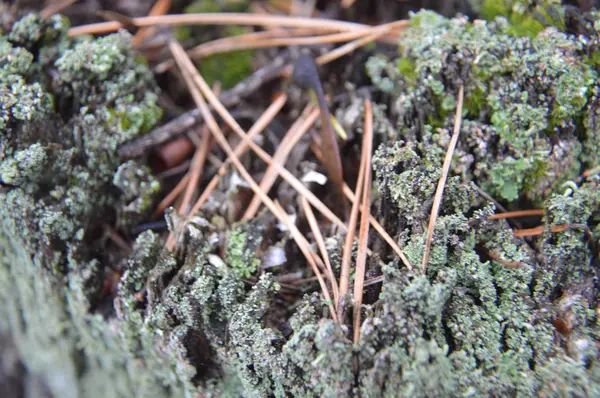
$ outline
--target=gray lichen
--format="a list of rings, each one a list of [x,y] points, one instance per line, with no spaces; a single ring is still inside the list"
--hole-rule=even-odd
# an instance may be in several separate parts
[[[427,11],[414,15],[398,59],[371,58],[367,66],[374,83],[394,100],[375,105],[377,138],[383,142],[374,155],[375,206],[388,231],[395,235],[412,264],[419,264],[424,250],[427,221],[452,127],[458,85],[465,85],[466,97],[463,128],[435,227],[427,275],[405,269],[395,260],[381,266],[383,281],[373,300],[364,303],[360,342],[352,343],[350,326],[322,317],[328,307],[319,293],[308,294],[292,308],[280,305],[283,296],[274,276],[259,266],[265,221],[260,218],[228,229],[218,217],[195,218],[183,228],[172,213],[166,220],[180,235],[177,252],[166,252],[158,235],[148,231],[138,235],[129,256],[106,255],[106,243],[99,231],[108,215],[120,226],[141,220],[150,208],[158,187],[149,170],[134,162],[120,163],[117,146],[150,128],[160,118],[156,88],[149,69],[136,61],[125,33],[71,41],[62,19],[28,15],[0,38],[0,185],[0,298],[0,330],[10,330],[27,366],[41,376],[54,395],[64,397],[93,396],[302,396],[592,396],[600,392],[597,254],[600,213],[600,181],[596,172],[579,177],[583,167],[596,165],[597,68],[582,55],[592,47],[585,39],[548,28],[533,38],[514,29],[515,18],[472,23],[463,18],[448,20]],[[487,219],[496,209],[479,195],[481,187],[513,207],[518,198],[544,207],[542,236],[529,240],[517,238],[506,222]],[[327,239],[334,269],[340,269],[339,236]],[[223,259],[214,253],[225,247]]]

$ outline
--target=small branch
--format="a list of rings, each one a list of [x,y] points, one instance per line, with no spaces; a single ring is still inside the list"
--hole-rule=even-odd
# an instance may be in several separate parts
[[[62,12],[66,8],[75,3],[78,0],[65,0],[50,4],[40,11],[40,15],[43,20],[45,20],[51,16],[58,13]]]
[[[454,124],[454,131],[449,145],[447,150],[442,169],[442,173],[440,177],[436,191],[430,217],[422,262],[422,273],[426,275],[427,264],[429,260],[431,246],[435,225],[442,199],[445,185],[451,164],[453,155],[458,139],[460,131],[462,117],[462,113],[464,90],[462,84],[459,88],[457,109]]]

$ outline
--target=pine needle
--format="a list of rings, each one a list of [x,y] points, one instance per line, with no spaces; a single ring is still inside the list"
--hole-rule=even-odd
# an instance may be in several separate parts
[[[290,153],[299,141],[315,122],[319,114],[319,110],[309,106],[310,113],[305,117],[300,117],[292,126],[282,140],[273,157],[273,161],[284,167]],[[276,180],[278,174],[274,167],[269,166],[266,171],[260,183],[261,188],[267,195]],[[248,220],[254,217],[259,209],[260,205],[260,199],[255,195],[251,202],[248,206],[242,218],[244,220]]]
[[[156,27],[149,27],[141,29],[136,33],[132,39],[132,46],[137,49],[143,42],[146,38],[150,36],[156,32]],[[171,0],[157,0],[152,8],[149,13],[149,16],[155,16],[162,15],[166,14],[171,6]]]
[[[182,47],[176,41],[171,41],[169,46],[183,74],[189,89],[197,105],[201,111],[204,119],[213,136],[231,160],[231,162],[238,171],[241,176],[250,186],[255,193],[260,196],[266,206],[278,220],[286,225],[308,261],[319,280],[325,299],[331,302],[331,299],[328,290],[315,261],[307,241],[301,234],[283,209],[269,198],[260,188],[235,154],[210,111],[204,99],[193,82],[192,76],[189,70],[182,61],[189,60],[186,55]],[[337,322],[336,314],[331,303],[329,304],[332,318]]]
[[[159,204],[154,212],[153,212],[152,216],[153,220],[162,214],[166,208],[170,206],[175,200],[184,190],[188,183],[190,177],[190,173],[188,172]]]
[[[287,100],[287,95],[281,95],[275,100],[250,129],[247,134],[247,138],[245,139],[237,145],[234,151],[235,155],[239,157],[246,152],[249,148],[248,142],[260,134],[273,119],[281,109]],[[221,177],[225,175],[228,167],[232,160],[228,158],[219,169],[217,173],[211,180],[197,201],[192,208],[190,214],[196,214],[205,203],[216,187]]]
[[[204,167],[210,148],[211,135],[206,126],[203,126],[201,135],[202,135],[201,141],[193,157],[189,172],[190,178],[179,208],[179,214],[184,215],[188,214],[189,207],[201,178]]]
[[[360,201],[357,200],[353,202],[348,225],[349,225],[346,235],[342,254],[340,278],[340,299],[343,300],[349,289],[350,267],[353,245],[355,238],[355,232],[358,219],[358,213],[360,205]],[[355,197],[361,197],[364,182],[365,168],[363,159],[362,159],[356,186]],[[341,320],[342,316],[341,312],[344,305],[338,304],[338,314]]]
[[[169,25],[173,26],[188,25],[234,25],[291,28],[312,28],[320,31],[339,32],[344,32],[373,29],[371,26],[350,22],[316,18],[309,18],[243,13],[199,13],[195,14],[178,14],[132,18],[131,21],[138,27],[145,27],[159,25]],[[122,23],[115,21],[110,21],[79,26],[70,28],[68,34],[72,37],[87,34],[105,34],[114,32],[123,27]],[[409,21],[397,21],[404,24],[408,26]],[[397,37],[395,42],[400,42]]]
[[[431,211],[422,261],[422,273],[426,275],[427,264],[429,260],[432,240],[436,221],[439,211],[443,195],[445,185],[451,164],[454,152],[459,136],[462,118],[462,113],[464,90],[462,84],[459,88],[458,97],[458,101],[454,124],[454,129],[452,137],[447,150],[442,169],[442,173],[439,180],[436,191]]]
[[[294,240],[299,247],[316,276],[319,283],[325,299],[329,304],[328,304],[332,317],[335,322],[339,322],[339,319],[336,313],[324,279],[317,264],[318,255],[312,251],[308,242],[304,236],[300,232],[279,203],[275,202],[276,209],[280,212],[280,216],[277,217],[287,225]],[[267,202],[264,205],[268,207]]]
[[[290,172],[278,163],[273,161],[272,157],[253,141],[247,141],[250,148],[266,163],[273,166],[285,181],[289,184],[301,195],[305,196],[309,202],[327,218],[332,222],[344,229],[346,228],[343,222],[309,190]],[[248,136],[215,95],[198,72],[191,61],[184,52],[185,57],[181,61],[184,68],[192,77],[195,83],[201,91],[213,108],[219,115],[240,138],[244,139]],[[173,46],[178,46],[183,51],[179,43],[174,42]]]
[[[334,307],[337,309],[339,298],[339,288],[330,261],[324,238],[319,227],[317,220],[308,201],[304,197],[300,197],[300,201],[310,227],[322,257],[323,257],[329,282],[332,288],[334,299]]]
[[[396,29],[400,27],[403,28],[407,26],[406,21],[397,21],[395,22],[370,28],[370,33],[366,36],[352,41],[321,56],[316,59],[317,64],[323,65],[333,61],[353,51],[378,39]]]
[[[354,290],[353,294],[354,302],[353,325],[353,340],[355,344],[358,344],[360,337],[361,311],[362,306],[366,268],[367,247],[368,241],[371,194],[371,162],[372,148],[373,126],[373,118],[371,106],[371,102],[367,99],[365,102],[365,122],[363,140],[363,149],[361,157],[364,161],[365,170],[363,192],[362,191],[361,217],[359,231],[359,237],[355,276]]]
[[[587,236],[590,238],[591,242],[594,242],[593,234],[592,234],[590,229],[584,224],[558,224],[560,225],[551,226],[549,229],[551,233],[557,233],[575,229],[580,229],[585,231]],[[524,237],[535,236],[543,234],[546,230],[546,226],[539,226],[533,228],[514,230],[515,237]]]
[[[412,266],[410,262],[399,246],[397,244],[385,230],[381,224],[371,215],[369,219],[371,225],[384,240],[400,258],[405,265],[409,270],[412,270]],[[344,193],[351,203],[355,204],[356,200],[356,196],[349,187],[345,183],[344,188]]]
[[[524,210],[501,213],[494,214],[487,217],[488,220],[496,220],[510,218],[514,218],[532,216],[544,216],[544,210],[538,209],[532,209],[530,210]]]

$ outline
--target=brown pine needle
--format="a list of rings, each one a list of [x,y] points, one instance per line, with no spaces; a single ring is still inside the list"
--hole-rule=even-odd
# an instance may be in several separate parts
[[[47,6],[40,11],[40,17],[44,20],[55,14],[62,12],[66,8],[74,3],[78,0],[64,0],[62,1],[53,3]]]
[[[169,47],[181,70],[194,100],[199,108],[208,127],[213,136],[231,160],[232,163],[242,177],[250,186],[255,193],[260,196],[266,206],[278,220],[286,225],[308,261],[319,280],[325,299],[328,300],[332,318],[337,322],[336,315],[325,283],[311,253],[310,247],[308,243],[288,217],[287,213],[279,206],[272,201],[260,188],[235,154],[210,111],[204,99],[193,82],[192,76],[182,61],[188,59],[182,47],[176,41],[171,41]]]
[[[409,270],[412,270],[412,266],[410,262],[406,256],[398,245],[385,230],[381,224],[371,215],[369,218],[371,225],[384,240],[400,258],[405,265]],[[354,205],[355,199],[355,195],[346,183],[344,183],[343,192],[347,199]],[[316,157],[321,161],[323,155],[320,148],[316,144],[314,140],[311,146],[311,150]]]
[[[487,217],[488,220],[496,220],[510,218],[514,218],[532,216],[544,216],[544,210],[540,209],[532,209],[530,210],[524,210],[501,213],[494,214]]]
[[[135,48],[139,47],[144,41],[148,37],[156,32],[156,27],[147,27],[139,30],[134,36],[132,40],[132,46]],[[171,0],[157,0],[156,2],[150,11],[148,16],[155,16],[162,15],[166,14],[171,6]]]
[[[135,23],[133,18],[130,17],[117,12],[106,10],[101,10],[96,12],[96,15],[109,21],[112,21],[121,25],[122,27],[132,31],[137,31],[139,28]]]
[[[188,172],[169,193],[159,204],[154,212],[153,211],[152,218],[156,218],[162,214],[166,208],[170,206],[175,200],[183,191],[187,185],[190,177],[190,173]]]
[[[179,208],[179,214],[184,215],[188,214],[189,207],[201,178],[205,163],[211,146],[210,142],[211,140],[211,136],[206,125],[202,129],[202,136],[201,141],[193,157],[189,172],[190,178]]]
[[[283,209],[279,203],[275,202],[274,204],[280,215],[280,221],[284,222],[288,227],[291,234],[294,240],[300,249],[313,270],[322,290],[324,298],[328,303],[332,318],[336,322],[338,322],[338,318],[331,300],[331,297],[324,279],[317,264],[320,260],[316,254],[312,251],[308,242],[288,216],[287,212]],[[266,201],[265,204],[268,208]]]
[[[442,169],[442,173],[439,180],[431,211],[422,261],[422,273],[426,275],[427,264],[429,260],[432,240],[436,221],[439,211],[445,185],[451,164],[453,155],[459,136],[462,118],[462,113],[464,90],[462,84],[459,88],[457,108],[454,123],[454,129],[452,137],[446,153]]]
[[[352,206],[342,254],[340,277],[340,299],[343,300],[349,289],[350,271],[350,267],[352,254],[353,244],[355,237],[355,232],[358,219],[358,215],[360,204],[360,200],[354,200]],[[361,162],[356,186],[356,190],[354,194],[354,198],[362,198],[362,191],[364,187],[364,181],[367,165],[365,164],[366,158],[361,155]],[[338,315],[341,320],[342,318],[343,305],[338,304]],[[365,135],[363,135],[363,151],[365,147]]]
[[[406,27],[406,21],[397,21],[395,22],[378,26],[370,29],[369,35],[352,41],[317,58],[316,61],[319,65],[323,65],[339,58],[353,51],[378,39],[396,29],[399,27]]]
[[[273,161],[272,157],[253,141],[247,141],[250,147],[263,161],[269,165],[273,165],[283,179],[295,189],[301,195],[306,196],[311,205],[322,213],[329,220],[344,229],[346,228],[343,222],[309,190],[291,173],[284,167]],[[191,74],[194,81],[213,108],[220,116],[240,138],[244,139],[248,136],[222,104],[198,72],[187,55],[183,52],[183,56],[181,61],[187,73]],[[183,51],[179,43],[175,42],[172,44]]]
[[[285,166],[289,154],[294,148],[299,140],[314,123],[319,115],[319,110],[310,107],[311,112],[308,116],[299,118],[292,126],[282,140],[273,157],[273,162],[278,162],[281,166]],[[278,175],[274,167],[269,166],[266,171],[260,183],[261,189],[268,194]],[[244,220],[249,220],[255,216],[260,207],[260,198],[255,195],[251,202],[248,206],[242,218]]]
[[[202,43],[195,47],[187,50],[188,56],[195,59],[207,57],[215,54],[233,51],[243,49],[255,42],[267,39],[291,37],[311,34],[315,33],[315,29],[298,28],[300,29],[289,29],[255,32],[239,35],[225,37]],[[159,73],[163,73],[175,65],[174,60],[170,59],[157,65],[154,70]]]
[[[550,232],[554,233],[563,232],[568,230],[577,229],[583,229],[591,240],[593,243],[593,235],[587,226],[583,224],[561,224],[550,227]],[[532,228],[515,230],[514,231],[515,237],[520,237],[537,236],[543,234],[546,230],[546,226],[540,226]]]
[[[384,240],[400,258],[405,265],[409,270],[412,270],[412,266],[410,262],[399,246],[397,244],[385,230],[381,224],[371,215],[369,218],[371,225]],[[353,204],[355,201],[355,196],[354,194],[347,184],[344,183],[343,192],[347,199]],[[321,161],[323,155],[320,148],[313,142],[311,148],[314,155]]]
[[[525,265],[521,262],[517,261],[508,261],[502,258],[498,251],[494,250],[492,250],[488,252],[489,256],[495,261],[509,268],[521,268]]]
[[[131,21],[138,27],[143,27],[159,25],[233,25],[252,26],[298,28],[310,28],[332,32],[344,32],[371,29],[370,26],[357,23],[327,19],[294,17],[245,13],[199,13],[197,14],[178,14],[132,18]],[[114,32],[124,26],[118,21],[111,21],[80,26],[70,28],[68,33],[70,37],[88,34],[104,34]],[[409,21],[401,21],[407,25]]]
[[[304,211],[310,227],[322,257],[323,257],[329,282],[332,288],[334,299],[334,307],[337,308],[339,297],[339,289],[326,247],[324,238],[319,227],[317,220],[308,201],[303,197],[300,198],[302,207]]]
[[[250,129],[247,134],[247,138],[238,144],[233,152],[239,157],[249,149],[248,141],[252,140],[264,130],[281,109],[287,100],[287,95],[281,95],[275,100]],[[219,169],[217,173],[211,180],[199,199],[197,201],[190,212],[193,215],[199,211],[218,184],[220,178],[226,174],[227,168],[232,161],[228,158]]]
[[[342,7],[345,8],[349,8],[354,4],[356,0],[342,0],[341,3]]]
[[[362,198],[358,248],[355,276],[354,291],[353,295],[354,299],[353,330],[354,343],[358,344],[360,337],[361,314],[366,268],[367,247],[368,241],[371,194],[371,160],[373,129],[373,120],[371,106],[371,102],[367,99],[365,102],[365,120],[362,158],[364,158],[365,172]]]
[[[371,225],[384,240],[400,258],[405,265],[409,270],[412,270],[412,266],[410,262],[406,256],[398,245],[385,230],[381,224],[371,215],[369,219]],[[350,188],[345,184],[343,189],[345,196],[349,199],[351,203],[355,203],[356,199],[354,194]]]
[[[291,220],[286,212],[279,203],[275,202],[274,204],[276,209],[278,210],[280,214],[278,218],[287,225],[294,240],[300,249],[300,250],[310,265],[321,287],[321,291],[323,292],[323,296],[328,303],[331,316],[335,322],[339,322],[337,315],[334,308],[325,281],[317,263],[321,260],[317,254],[312,251],[308,242]],[[265,202],[265,206],[268,207],[267,202]],[[266,198],[270,200],[267,196]]]
[[[369,30],[353,31],[314,36],[298,37],[287,37],[294,36],[298,32],[307,31],[298,29],[298,30],[279,32],[268,31],[252,33],[231,37],[224,38],[201,44],[188,52],[188,55],[193,58],[210,56],[216,53],[227,52],[245,49],[253,49],[269,47],[285,47],[297,45],[311,45],[337,43],[353,40],[367,36],[370,32]],[[276,33],[283,37],[273,37]]]
[[[234,152],[238,157],[245,153],[249,147],[248,143],[263,131],[266,127],[281,109],[287,100],[287,96],[283,94],[276,98],[276,99],[262,115],[258,119],[248,132],[247,137],[237,145]],[[220,178],[226,174],[227,169],[232,160],[228,158],[219,168],[217,172],[213,177],[191,209],[188,214],[192,216],[196,214],[206,202],[218,185]],[[166,247],[171,250],[175,244],[175,238],[172,232],[168,237]]]

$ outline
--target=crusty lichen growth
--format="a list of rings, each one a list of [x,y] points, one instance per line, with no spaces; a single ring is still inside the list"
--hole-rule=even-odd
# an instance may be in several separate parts
[[[581,162],[596,153],[599,142],[587,142],[583,147],[577,136],[583,136],[590,140],[597,136],[593,129],[586,130],[580,121],[597,109],[589,99],[596,85],[597,73],[583,55],[592,47],[591,43],[549,28],[533,38],[513,36],[507,21],[501,18],[488,22],[471,23],[464,19],[448,20],[429,12],[422,12],[412,19],[412,28],[403,36],[401,57],[391,63],[380,57],[371,58],[367,66],[374,83],[397,99],[392,105],[397,120],[404,122],[398,127],[404,139],[411,140],[417,138],[436,147],[437,134],[425,134],[420,126],[429,125],[433,128],[450,128],[457,87],[462,83],[465,87],[465,123],[455,156],[468,176],[491,194],[511,201],[521,197],[542,198],[559,183],[577,175]]]
[[[361,355],[368,370],[360,381],[369,395],[378,396],[398,391],[411,396],[499,395],[504,396],[546,394],[583,395],[599,386],[593,374],[599,356],[592,336],[598,335],[596,244],[586,237],[585,228],[598,229],[598,175],[562,185],[574,177],[597,151],[596,133],[590,128],[597,110],[593,97],[597,71],[582,56],[591,43],[549,28],[533,38],[517,37],[506,20],[470,23],[464,19],[448,20],[426,11],[413,16],[412,27],[403,37],[401,57],[391,62],[379,56],[371,59],[367,66],[375,84],[384,92],[393,94],[389,116],[398,121],[397,142],[380,146],[374,158],[374,169],[387,229],[395,232],[405,242],[404,251],[413,264],[420,264],[431,205],[452,126],[457,86],[464,85],[466,91],[463,124],[453,164],[454,176],[449,176],[434,233],[426,277],[409,275],[394,268],[386,268],[382,295],[363,325]],[[475,183],[507,204],[524,197],[544,207],[546,234],[532,245],[515,237],[506,223],[485,219],[495,209],[479,196]],[[561,369],[575,379],[572,386],[551,378],[549,369]],[[436,364],[434,371],[407,359],[418,353]],[[551,234],[550,226],[572,224],[571,230]],[[568,325],[568,331],[556,327],[562,321]]]
[[[378,297],[365,302],[360,342],[353,344],[349,327],[322,316],[328,312],[320,292],[311,294],[291,308],[289,321],[273,315],[284,297],[274,276],[261,269],[257,254],[264,247],[262,218],[227,229],[222,220],[218,227],[198,215],[182,228],[176,253],[167,252],[156,233],[140,233],[128,258],[104,257],[105,242],[97,233],[107,216],[133,223],[148,210],[158,186],[148,170],[132,162],[121,164],[116,152],[118,145],[149,128],[159,117],[156,87],[147,68],[135,62],[126,33],[71,42],[59,17],[43,21],[33,14],[16,24],[13,32],[0,37],[0,94],[8,106],[2,107],[0,154],[0,292],[0,329],[11,329],[28,367],[43,375],[50,390],[58,397],[187,396],[366,396],[594,396],[600,391],[597,240],[599,228],[600,182],[597,173],[574,178],[597,157],[595,65],[583,56],[587,41],[550,29],[532,37],[517,37],[506,20],[470,23],[464,19],[448,20],[424,11],[414,17],[397,61],[376,57],[367,65],[376,85],[393,98],[393,103],[375,105],[377,137],[383,143],[374,154],[374,205],[387,230],[396,236],[413,265],[421,262],[431,205],[451,132],[457,85],[465,84],[466,98],[461,135],[435,227],[427,273],[409,272],[396,260],[381,266],[384,278]],[[480,197],[478,185],[516,208],[516,199],[526,198],[545,208],[543,236],[528,241],[516,238],[507,222],[487,220],[496,209]],[[339,266],[338,235],[327,239],[335,269]],[[551,227],[567,224],[568,230],[551,233]],[[170,228],[177,229],[176,217],[169,217]]]
[[[122,200],[141,201],[139,210],[147,210],[151,193],[156,190],[154,182],[146,189],[143,177],[132,164],[126,182],[123,171],[114,177],[120,162],[116,150],[120,144],[151,127],[158,119],[157,88],[148,69],[136,62],[126,33],[111,35],[99,40],[88,39],[75,43],[66,37],[68,25],[63,17],[55,16],[43,20],[37,14],[27,14],[0,36],[0,215],[1,298],[4,304],[0,310],[2,329],[10,329],[28,368],[42,376],[53,396],[72,397],[92,394],[111,397],[130,395],[137,391],[142,379],[147,380],[148,389],[159,396],[163,387],[144,371],[128,365],[128,355],[120,349],[122,338],[96,310],[103,307],[105,277],[117,264],[102,263],[92,256],[103,249],[101,237],[95,232],[115,211],[113,207]],[[120,186],[145,188],[121,198],[113,182]]]

